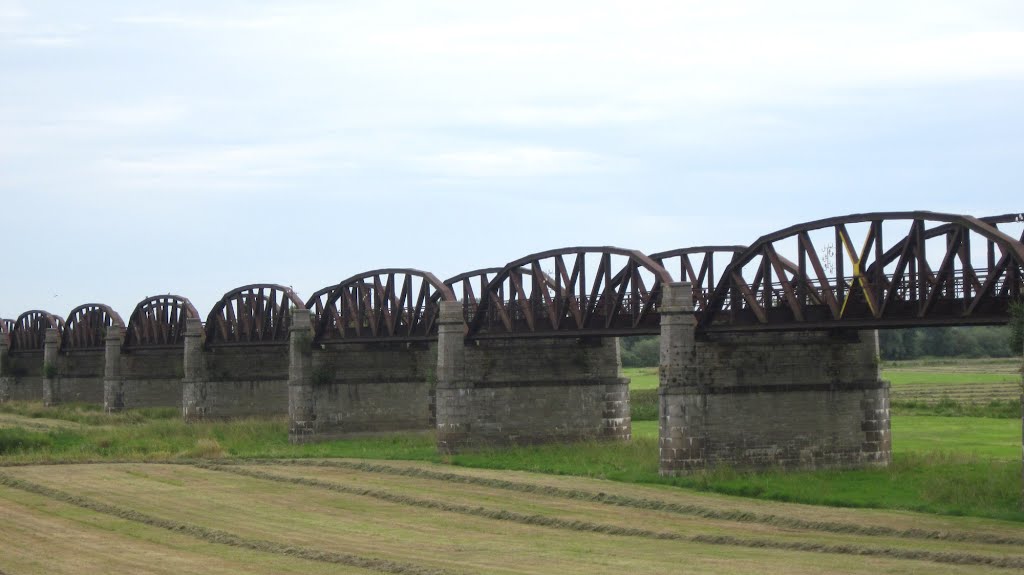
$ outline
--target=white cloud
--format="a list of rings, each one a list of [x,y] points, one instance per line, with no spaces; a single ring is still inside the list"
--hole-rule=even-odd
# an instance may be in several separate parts
[[[517,105],[470,109],[463,111],[459,114],[466,121],[473,124],[500,125],[519,127],[548,128],[637,125],[654,121],[662,117],[663,112],[651,106],[633,105],[626,103],[567,105]]]
[[[182,121],[187,117],[188,107],[182,103],[165,99],[154,99],[149,101],[134,102],[113,106],[107,105],[84,111],[79,116],[82,122],[93,125],[94,128],[101,127],[138,130],[170,126]]]
[[[78,44],[88,28],[80,23],[63,22],[40,18],[30,13],[22,2],[7,0],[0,2],[0,42],[5,42],[15,46],[27,48],[63,48]]]
[[[162,14],[164,15],[115,17],[114,22],[118,24],[148,26],[159,26],[204,31],[247,30],[259,30],[268,28],[274,25],[274,21],[267,19],[239,18],[223,18]]]
[[[1024,74],[1024,33],[1019,25],[967,5],[937,4],[927,10],[889,3],[831,10],[809,3],[778,4],[673,2],[644,5],[622,2],[544,4],[525,2],[508,11],[489,5],[463,5],[459,11],[429,11],[413,5],[391,2],[358,9],[328,5],[301,5],[287,9],[265,8],[253,17],[266,28],[240,32],[217,44],[234,58],[253,59],[299,83],[311,81],[339,89],[350,84],[334,84],[335,70],[346,70],[368,80],[375,95],[399,101],[444,100],[450,112],[482,100],[505,104],[511,115],[523,101],[568,102],[571,108],[583,99],[611,109],[642,101],[661,109],[685,109],[694,105],[716,108],[723,105],[820,97],[823,91],[895,81],[935,82]]]
[[[332,144],[320,142],[303,142],[289,144],[206,147],[192,150],[171,149],[143,154],[128,154],[100,159],[95,171],[111,185],[111,191],[176,191],[182,193],[202,193],[219,190],[247,190],[272,188],[281,185],[281,178],[317,171],[327,165],[328,158],[339,154]],[[348,169],[355,166],[342,158],[329,162],[333,169]]]
[[[622,169],[626,162],[579,150],[521,146],[514,147],[452,151],[419,157],[413,163],[427,173],[447,178],[517,178],[577,174]]]
[[[1010,211],[1021,180],[1019,99],[1024,71],[1024,4],[1014,0],[712,2],[702,0],[480,3],[255,1],[223,3],[92,2],[0,0],[0,188],[13,236],[53,242],[12,255],[11,267],[21,269],[75,237],[64,222],[55,234],[38,235],[33,213],[56,210],[62,222],[115,221],[124,237],[146,237],[153,221],[136,215],[178,209],[185,238],[196,221],[220,222],[226,213],[259,221],[271,211],[248,194],[280,191],[304,216],[280,219],[281,233],[317,245],[330,233],[309,224],[310,206],[347,211],[401,197],[421,221],[456,228],[468,209],[499,209],[530,194],[545,196],[544,224],[559,233],[534,239],[537,250],[562,245],[611,242],[647,250],[701,243],[742,243],[784,225],[861,209],[865,205],[941,209],[984,190],[986,213]],[[523,236],[509,233],[466,248],[466,236],[449,234],[410,246],[409,235],[395,232],[361,255],[361,268],[419,253],[404,265],[459,271],[504,262],[523,251]],[[212,274],[241,283],[254,267],[227,267],[199,241],[183,249],[194,257],[194,272],[175,269],[172,286],[208,285]],[[354,237],[376,233],[371,218],[347,218],[344,233]],[[322,269],[321,255],[284,258],[298,269]],[[0,294],[0,301],[46,290],[21,283]],[[146,245],[124,242],[124,263]],[[356,272],[343,263],[331,274]],[[295,243],[266,248],[293,251]],[[97,233],[95,250],[109,237]],[[437,249],[436,239],[458,249]]]
[[[13,37],[11,41],[17,45],[36,47],[67,47],[77,42],[77,38],[69,35],[51,34],[53,35],[21,35]]]

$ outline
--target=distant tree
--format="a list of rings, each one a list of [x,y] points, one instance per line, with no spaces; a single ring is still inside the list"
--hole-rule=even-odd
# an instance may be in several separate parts
[[[623,367],[655,367],[659,364],[660,342],[658,336],[638,336],[634,337],[625,337],[620,340],[621,352],[621,359]]]
[[[974,326],[972,327],[951,327],[917,328],[880,331],[880,356],[886,360],[914,359],[925,356],[946,357],[1007,357],[1020,354],[1020,351],[1014,352],[1010,342],[1011,336],[1011,328],[1004,326]]]
[[[880,354],[883,359],[890,360],[902,360],[915,358],[921,356],[920,333],[918,329],[900,329],[898,330],[880,330],[879,334]]]
[[[1020,355],[1024,350],[1024,301],[1017,301],[1010,304],[1011,321],[1009,325],[1009,345],[1012,355]]]

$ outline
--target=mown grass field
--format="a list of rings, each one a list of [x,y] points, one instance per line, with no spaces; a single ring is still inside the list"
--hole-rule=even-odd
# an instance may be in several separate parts
[[[381,464],[356,460],[306,460],[217,463],[48,465],[8,467],[0,470],[0,564],[6,573],[558,573],[562,574],[631,573],[978,573],[1024,569],[1024,525],[991,520],[940,517],[909,513],[820,508],[693,493],[688,491],[571,477],[464,469],[422,462]]]
[[[1017,419],[1021,417],[1020,399],[1022,392],[1019,360],[1013,359],[941,360],[934,359],[891,363],[883,365],[883,377],[891,382],[890,398],[893,413],[897,415],[934,415],[987,417]]]
[[[738,473],[727,468],[675,479],[657,475],[657,421],[635,419],[632,442],[537,446],[439,456],[431,433],[371,437],[309,445],[289,445],[285,418],[183,424],[176,409],[139,410],[108,416],[93,406],[67,405],[56,408],[17,402],[0,405],[0,517],[0,573],[485,573],[850,572],[1004,572],[1024,569],[1024,512],[1020,512],[1021,462],[1020,418],[1008,410],[977,403],[978,417],[965,417],[964,403],[949,399],[893,411],[894,462],[885,470]],[[949,367],[924,363],[887,368],[886,378],[897,372],[893,389],[916,385],[917,373],[940,375],[932,388],[955,386],[964,374],[1014,378],[1005,363]],[[656,369],[632,371],[634,393],[651,395],[656,414]],[[634,416],[645,409],[634,397]]]

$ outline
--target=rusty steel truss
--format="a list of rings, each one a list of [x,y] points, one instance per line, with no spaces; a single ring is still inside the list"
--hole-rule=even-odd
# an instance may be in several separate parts
[[[785,330],[875,329],[939,325],[1007,324],[1010,306],[1024,297],[1024,234],[1006,235],[1007,224],[1024,223],[1021,213],[983,218],[919,211],[854,214],[795,225],[761,237],[748,247],[735,245],[688,247],[652,254],[612,247],[571,247],[532,254],[500,267],[483,268],[440,281],[431,273],[414,269],[392,268],[365,272],[318,291],[304,304],[290,288],[274,284],[253,284],[230,291],[213,307],[204,325],[206,346],[285,344],[294,310],[303,306],[311,311],[316,344],[434,340],[441,301],[461,301],[468,339],[532,337],[577,337],[658,334],[661,287],[675,276],[692,285],[698,332]],[[60,329],[63,350],[100,349],[106,327],[125,325],[107,305],[89,304],[73,309],[66,326],[61,318],[40,310],[25,312],[15,320],[0,320],[0,336],[8,341],[12,352],[42,350],[46,328]],[[168,295],[148,297],[134,309],[126,330],[124,348],[177,347],[183,345],[186,320],[199,315],[187,298]]]
[[[205,329],[207,347],[242,345],[282,345],[287,344],[292,308],[303,308],[303,303],[290,288],[275,284],[251,284],[227,292],[214,306],[207,318]]]
[[[408,268],[390,268],[366,272],[352,276],[338,284],[318,291],[305,304],[314,313],[315,343],[329,343],[383,341],[418,341],[436,338],[439,301],[457,301],[452,290],[431,273]]]
[[[443,282],[452,292],[457,299],[463,303],[464,320],[468,323],[478,307],[480,299],[486,292],[488,284],[501,272],[503,268],[497,267],[490,267],[466,272],[447,279]]]
[[[447,279],[444,283],[448,286],[463,305],[463,315],[467,324],[471,321],[479,306],[480,298],[487,294],[487,287],[494,278],[505,269],[495,267],[471,271]],[[541,276],[545,284],[551,289],[556,289],[555,280],[545,273]],[[532,275],[531,269],[523,266],[517,273],[528,276]]]
[[[11,340],[10,347],[11,352],[27,352],[43,350],[45,339],[45,333],[47,329],[53,329],[62,330],[64,325],[64,319],[42,310],[31,310],[23,313],[16,319],[10,333]]]
[[[119,314],[106,305],[93,303],[79,306],[71,310],[63,327],[61,338],[61,349],[66,351],[101,350],[105,347],[104,339],[108,327],[113,326],[124,328],[124,323]]]
[[[187,298],[170,294],[148,297],[138,304],[129,318],[124,344],[125,349],[180,347],[184,345],[186,320],[200,317],[198,312]]]
[[[699,312],[707,309],[709,300],[719,280],[724,269],[715,269],[715,256],[721,254],[727,256],[731,261],[746,250],[747,246],[734,246],[703,246],[677,249],[651,254],[651,258],[671,273],[678,268],[678,280],[691,283],[695,310]]]
[[[488,284],[468,325],[467,335],[472,338],[482,338],[522,336],[555,336],[584,337],[590,335],[616,335],[658,333],[657,307],[663,283],[671,282],[671,277],[660,264],[638,251],[609,247],[573,247],[532,254],[508,264]],[[596,265],[587,266],[587,256],[597,261]]]
[[[723,331],[867,328],[1007,323],[1009,304],[1021,297],[1024,248],[1020,241],[998,230],[998,223],[1009,221],[1012,216],[985,219],[928,212],[889,212],[851,215],[805,223],[763,236],[735,259],[715,289],[708,307],[699,317],[698,330],[704,332]],[[834,241],[834,260],[821,257],[822,246],[813,244],[810,232],[821,233],[823,229]],[[883,225],[899,221],[909,223],[908,231],[895,238],[883,237]],[[795,263],[778,252],[777,244],[796,241]],[[863,237],[852,237],[848,226],[867,223]],[[985,246],[978,251],[971,246]]]

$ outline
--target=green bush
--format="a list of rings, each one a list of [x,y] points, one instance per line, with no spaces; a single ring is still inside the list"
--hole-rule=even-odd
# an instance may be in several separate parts
[[[658,389],[630,390],[630,401],[631,419],[637,421],[657,421],[658,417],[659,403]]]

